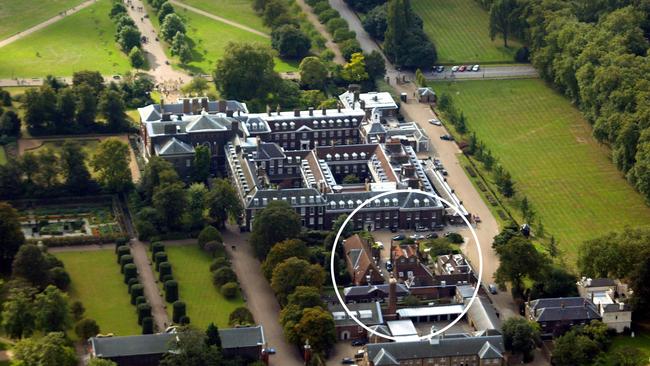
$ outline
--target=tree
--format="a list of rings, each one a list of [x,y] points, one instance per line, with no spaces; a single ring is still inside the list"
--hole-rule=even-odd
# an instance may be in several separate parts
[[[50,285],[41,293],[36,295],[34,303],[36,311],[36,328],[46,332],[64,331],[69,327],[70,323],[68,301],[68,296],[64,293],[54,286]]]
[[[142,36],[138,29],[134,26],[123,26],[117,35],[117,40],[121,47],[124,52],[131,52],[133,48],[137,48],[141,47],[141,38]]]
[[[517,7],[516,0],[495,0],[490,8],[489,17],[489,31],[492,41],[498,33],[502,34],[504,41],[504,47],[508,48],[507,40],[509,35],[512,33],[516,21],[514,13]]]
[[[86,192],[91,189],[91,177],[85,162],[86,157],[79,144],[72,141],[67,141],[62,145],[61,158],[61,164],[66,186],[69,191],[77,193],[77,194]]]
[[[260,258],[264,258],[273,244],[290,238],[294,238],[300,233],[301,221],[300,217],[288,203],[283,201],[272,201],[263,209],[256,214],[256,219],[253,223],[252,233],[250,237],[250,241],[255,251],[256,255]]]
[[[309,250],[303,241],[296,239],[288,239],[273,245],[262,265],[262,271],[267,279],[271,280],[273,271],[278,265],[287,259],[293,257],[306,260],[309,259]]]
[[[274,29],[284,24],[289,24],[294,22],[289,13],[288,5],[284,2],[280,0],[267,0],[263,10],[262,18],[265,25],[269,26],[270,28]]]
[[[205,245],[210,242],[217,241],[223,243],[223,239],[219,231],[212,225],[208,225],[203,228],[199,234],[197,241],[199,247],[203,250],[205,249]]]
[[[108,89],[100,95],[98,108],[100,113],[107,121],[109,129],[114,132],[122,131],[126,129],[127,125],[125,110],[125,106],[122,97],[119,92]]]
[[[301,341],[297,345],[302,345],[308,340],[315,353],[323,352],[327,353],[332,348],[336,342],[336,334],[334,320],[331,314],[322,308],[318,307],[304,309],[301,319],[295,327],[295,331]]]
[[[350,60],[351,56],[355,53],[363,52],[359,43],[356,39],[349,39],[339,43],[339,48],[341,51],[342,55],[346,60]]]
[[[524,356],[524,360],[529,361],[533,359],[533,352],[536,347],[536,343],[540,340],[540,333],[538,324],[527,320],[526,319],[513,317],[506,320],[502,326],[502,330],[505,348],[515,354],[521,354]]]
[[[94,319],[85,318],[78,321],[75,325],[75,332],[79,338],[83,340],[87,340],[88,338],[93,337],[100,333],[100,329],[98,325]]]
[[[111,10],[109,14],[110,18],[114,19],[120,16],[128,13],[126,8],[125,5],[119,2],[114,2],[111,8]]]
[[[206,146],[201,145],[201,146],[196,147],[194,156],[192,177],[195,182],[205,182],[210,174],[211,160],[211,156],[210,149]]]
[[[172,164],[168,161],[158,156],[155,156],[150,158],[144,170],[144,173],[140,182],[139,187],[143,194],[146,203],[151,202],[155,189],[160,185],[164,183],[170,184],[180,182],[180,180]]]
[[[359,83],[367,79],[368,79],[368,74],[366,71],[366,66],[364,57],[362,53],[353,53],[349,62],[345,64],[341,73],[342,78],[347,81],[353,83]]]
[[[124,192],[131,184],[130,158],[128,145],[125,143],[113,138],[109,138],[102,141],[99,145],[96,153],[91,160],[91,166],[98,174],[98,179],[108,191],[117,192]]]
[[[272,42],[272,47],[277,50],[281,57],[292,59],[300,59],[309,53],[311,46],[311,41],[308,35],[301,31],[300,28],[292,24],[286,24],[272,30],[271,34]]]
[[[142,69],[145,67],[146,63],[145,57],[143,51],[135,45],[130,51],[128,56],[131,64],[134,68],[138,69]]]
[[[530,295],[530,299],[545,298],[570,297],[579,296],[576,284],[577,278],[572,273],[568,272],[565,268],[556,266],[546,266],[540,270],[540,279],[535,281],[532,287]]]
[[[232,299],[236,297],[238,292],[238,284],[235,282],[228,282],[224,284],[223,284],[220,289],[220,293],[227,299]]]
[[[18,137],[20,134],[21,121],[18,115],[12,110],[9,110],[4,112],[0,118],[0,134],[14,136]]]
[[[77,301],[72,302],[70,310],[73,317],[73,320],[77,321],[82,319],[83,315],[85,312],[85,308],[82,303],[82,302],[77,300]]]
[[[288,306],[295,305],[302,309],[314,307],[320,307],[324,308],[324,304],[321,298],[320,292],[318,288],[309,286],[297,286],[294,292],[288,296]]]
[[[272,92],[280,82],[280,77],[274,70],[273,54],[269,48],[251,44],[241,43],[229,43],[226,47],[223,57],[218,61],[214,74],[215,85],[217,90],[223,98],[241,100],[264,99]]]
[[[73,86],[77,87],[84,84],[91,88],[93,91],[92,95],[97,96],[104,88],[104,79],[100,72],[94,71],[82,70],[84,71],[78,71],[73,73]]]
[[[197,76],[192,79],[189,83],[183,86],[183,92],[187,94],[191,94],[193,93],[198,96],[204,95],[209,89],[209,85],[208,80],[202,77]]]
[[[119,366],[114,362],[106,359],[98,358],[92,358],[94,359],[90,359],[87,365],[88,366]]]
[[[35,156],[39,168],[34,175],[34,183],[39,186],[39,188],[47,190],[52,188],[58,184],[59,172],[59,160],[52,149],[47,148]]]
[[[245,326],[250,325],[255,323],[254,318],[252,314],[248,308],[242,306],[235,309],[230,313],[229,318],[229,326],[236,327],[234,326],[240,325]]]
[[[384,40],[385,35],[387,27],[387,5],[383,4],[374,8],[367,13],[362,22],[363,26],[366,31],[371,37],[380,41]]]
[[[315,264],[313,265],[305,260],[292,257],[279,264],[273,271],[271,282],[271,286],[279,299],[280,304],[286,304],[288,296],[295,291],[296,287],[301,286],[312,286],[320,289],[325,278],[325,273],[322,267]]]
[[[236,282],[237,278],[235,272],[229,267],[224,267],[217,270],[213,273],[213,284],[219,288],[229,282]]]
[[[237,192],[233,186],[228,180],[219,178],[214,180],[212,186],[209,196],[209,209],[210,215],[218,226],[219,228],[223,228],[228,218],[233,219],[238,222],[242,213],[243,208]]]
[[[496,277],[501,284],[509,280],[512,284],[514,296],[520,296],[524,277],[528,276],[535,278],[539,273],[539,269],[543,267],[545,263],[543,255],[539,253],[533,244],[528,240],[519,236],[515,236],[503,245],[496,248],[500,259],[500,264],[496,274]]]
[[[173,6],[168,2],[166,1],[159,6],[157,15],[160,23],[164,23],[163,22],[165,18],[168,14],[172,14],[175,12]]]
[[[623,346],[605,353],[601,353],[600,357],[596,358],[595,365],[598,366],[642,366],[647,365],[647,358],[639,349],[628,346]]]
[[[77,98],[73,89],[71,88],[65,88],[58,91],[57,95],[56,108],[55,128],[57,132],[62,133],[79,130],[75,122],[75,114]]]
[[[12,264],[12,275],[23,278],[30,282],[34,287],[44,287],[48,281],[48,266],[40,248],[32,244],[26,244],[21,246]]]
[[[56,366],[76,366],[78,362],[75,351],[69,344],[63,332],[52,332],[40,338],[30,338],[22,340],[15,345],[14,350],[14,357],[20,365],[25,366],[58,365]]]
[[[28,288],[14,288],[9,290],[9,294],[2,306],[2,315],[0,319],[2,320],[2,327],[10,338],[17,338],[30,337],[35,328],[35,310],[32,301],[32,296],[36,293],[37,289],[26,287]]]
[[[182,63],[186,64],[192,60],[192,54],[191,49],[186,36],[183,32],[178,31],[174,36],[171,43],[171,55],[178,56]],[[207,85],[207,80],[201,77],[196,77],[192,80],[204,80]]]
[[[646,255],[646,258],[637,265],[631,277],[632,279],[630,285],[634,292],[631,301],[635,314],[647,319],[650,315],[650,281],[650,256]]]
[[[75,116],[75,123],[82,129],[90,130],[94,125],[97,112],[97,101],[96,94],[94,94],[94,89],[85,82],[80,85],[73,88],[77,97]]]
[[[171,230],[177,230],[181,228],[182,224],[182,217],[187,207],[187,196],[181,183],[163,183],[155,189],[152,201],[153,205],[157,212],[162,223]]]
[[[0,202],[0,272],[6,274],[10,271],[12,263],[21,246],[25,241],[24,235],[21,229],[21,225],[18,219],[18,212],[9,204],[4,202]]]
[[[525,222],[530,223],[532,222],[535,215],[533,210],[526,196],[521,200],[520,207],[521,213],[523,218]]]
[[[206,337],[205,341],[207,346],[214,346],[220,349],[222,344],[218,329],[218,328],[214,323],[210,323],[207,328],[206,331]]]
[[[384,77],[386,73],[386,69],[385,62],[384,58],[382,54],[376,50],[374,50],[369,54],[364,54],[365,63],[367,74],[369,75],[370,79],[375,80]]]
[[[326,80],[327,80],[328,74],[327,66],[318,57],[310,56],[303,59],[299,65],[300,79],[301,84],[307,87],[315,89],[322,89]]]
[[[161,31],[164,39],[168,42],[172,42],[174,36],[179,32],[185,34],[186,32],[185,26],[182,20],[179,16],[174,13],[165,16],[161,26]]]
[[[593,365],[593,361],[601,351],[598,343],[586,335],[582,333],[580,329],[572,330],[556,339],[555,343],[555,347],[552,353],[552,363],[559,366],[588,366]]]
[[[220,365],[222,357],[218,346],[211,346],[206,343],[206,336],[203,332],[187,327],[182,327],[177,334],[178,340],[174,343],[172,352],[166,352],[159,364],[160,366],[197,365],[202,365],[213,366]]]
[[[515,194],[514,185],[510,173],[506,171],[498,164],[494,174],[495,184],[499,187],[499,191],[506,197],[511,197]],[[485,159],[483,164],[486,164]]]
[[[188,226],[191,230],[195,230],[204,226],[205,220],[204,214],[205,216],[206,203],[208,195],[208,191],[203,183],[193,183],[187,190],[187,220]]]

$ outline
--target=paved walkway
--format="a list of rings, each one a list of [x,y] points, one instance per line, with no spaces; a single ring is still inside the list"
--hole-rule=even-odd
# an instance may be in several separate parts
[[[335,53],[334,62],[343,66],[346,62],[337,44],[333,40],[332,36],[327,30],[325,26],[320,22],[310,6],[303,0],[296,0],[296,2],[301,8],[305,14],[306,14],[307,18],[326,41],[326,49],[332,50]]]
[[[52,24],[70,15],[74,14],[83,9],[91,5],[98,0],[88,0],[70,9],[64,11],[60,13],[56,16],[51,18],[28,29],[17,33],[5,39],[0,41],[0,48],[12,43],[25,37],[35,32],[47,27]]]
[[[184,8],[193,12],[223,23],[233,26],[238,28],[258,35],[267,38],[271,38],[269,34],[265,33],[242,24],[216,15],[175,0],[168,1],[173,5]]]
[[[146,244],[134,238],[130,240],[131,253],[138,270],[138,274],[140,279],[140,283],[143,284],[145,296],[151,306],[154,320],[158,330],[163,331],[170,323],[166,309],[166,303],[157,284],[157,280],[150,261]]]
[[[228,254],[232,262],[232,266],[237,275],[246,303],[247,308],[251,311],[257,324],[261,324],[264,328],[265,337],[268,341],[268,346],[276,349],[277,353],[270,356],[270,366],[298,366],[304,364],[296,346],[286,342],[282,327],[279,322],[280,307],[268,282],[261,272],[259,260],[254,256],[253,251],[248,241],[248,233],[240,233],[235,226],[228,226],[227,230],[222,233]],[[232,246],[236,247],[233,251]]]

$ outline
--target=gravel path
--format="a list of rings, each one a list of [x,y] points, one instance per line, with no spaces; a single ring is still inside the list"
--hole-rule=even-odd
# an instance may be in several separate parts
[[[17,33],[5,39],[0,41],[0,48],[12,43],[23,38],[48,26],[70,15],[74,14],[83,9],[91,5],[98,0],[88,0],[72,8],[59,13],[58,15],[47,20],[23,31]]]
[[[326,49],[332,50],[335,53],[334,62],[341,65],[345,64],[345,60],[337,44],[333,41],[332,36],[327,30],[325,26],[320,22],[309,5],[303,0],[296,0],[296,2],[301,8],[305,14],[306,14],[307,18],[326,41]]]

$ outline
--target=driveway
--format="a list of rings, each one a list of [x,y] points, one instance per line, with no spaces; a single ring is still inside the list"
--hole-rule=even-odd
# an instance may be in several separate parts
[[[248,233],[240,233],[236,227],[229,226],[222,233],[228,254],[231,260],[233,268],[237,275],[246,303],[247,308],[251,311],[257,324],[261,324],[264,328],[264,333],[269,347],[276,349],[277,353],[270,356],[270,366],[299,366],[303,364],[302,359],[297,347],[286,342],[282,327],[279,322],[280,307],[268,282],[261,272],[259,260],[254,256],[253,251],[248,241]]]
[[[498,79],[521,78],[538,78],[539,76],[538,72],[532,65],[526,64],[520,65],[507,65],[501,66],[497,65],[493,66],[481,66],[479,72],[468,71],[451,73],[451,66],[446,66],[444,72],[440,73],[431,72],[431,70],[425,71],[425,76],[428,80],[437,81],[469,80],[482,79]]]

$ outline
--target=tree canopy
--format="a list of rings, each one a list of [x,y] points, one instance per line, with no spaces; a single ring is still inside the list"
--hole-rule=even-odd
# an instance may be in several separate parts
[[[265,208],[257,212],[255,218],[251,235],[249,239],[255,251],[256,255],[260,258],[265,258],[268,252],[274,244],[284,240],[297,237],[301,229],[301,218],[287,202],[277,200],[270,202]]]

